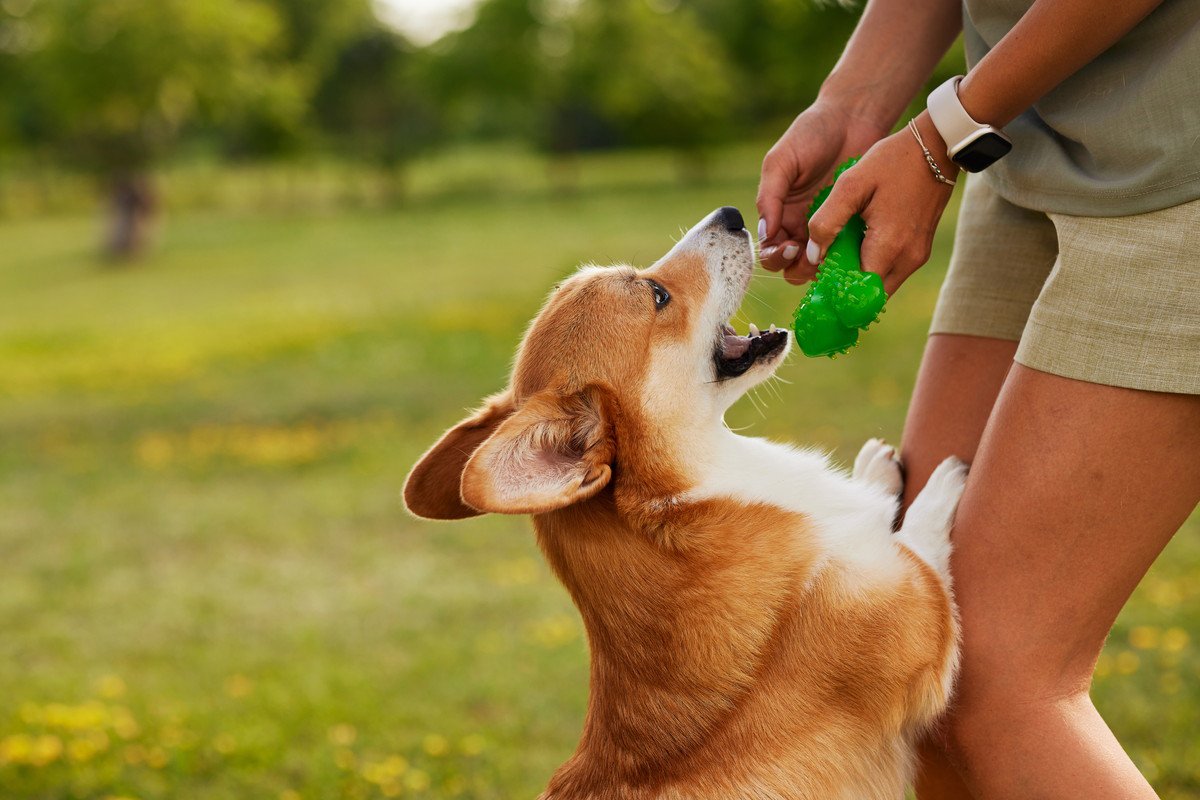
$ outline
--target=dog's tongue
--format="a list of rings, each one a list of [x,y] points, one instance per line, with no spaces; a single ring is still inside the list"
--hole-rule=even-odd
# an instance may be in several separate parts
[[[723,358],[732,359],[739,358],[746,353],[750,346],[751,342],[751,338],[726,333],[723,340],[722,352]]]

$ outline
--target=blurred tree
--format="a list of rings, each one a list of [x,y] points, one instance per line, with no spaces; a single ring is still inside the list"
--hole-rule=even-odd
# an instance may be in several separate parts
[[[567,7],[571,12],[565,21],[570,46],[556,71],[546,140],[552,150],[570,149],[591,143],[597,132],[611,133],[620,144],[666,146],[678,151],[687,176],[697,178],[703,169],[705,147],[728,137],[735,128],[736,71],[720,41],[704,27],[692,9],[670,0],[582,0]]]
[[[398,34],[377,28],[364,32],[346,42],[316,90],[313,107],[321,128],[336,138],[345,152],[377,164],[389,178],[389,195],[396,200],[403,192],[403,167],[416,155],[435,141],[440,133],[436,105],[420,70],[420,54]]]
[[[141,250],[158,203],[150,179],[150,167],[191,123],[206,122],[220,126],[232,123],[248,108],[279,131],[299,126],[304,110],[303,86],[281,54],[281,23],[273,7],[254,0],[103,0],[57,0],[35,4],[27,16],[38,44],[27,57],[27,72],[42,128],[67,159],[99,175],[108,184],[112,221],[107,247],[111,255],[124,258]]]
[[[431,47],[432,60],[424,73],[445,114],[448,127],[464,138],[533,138],[546,103],[547,65],[539,45],[544,22],[538,13],[542,6],[564,0],[483,0],[472,23],[464,30],[448,35]]]

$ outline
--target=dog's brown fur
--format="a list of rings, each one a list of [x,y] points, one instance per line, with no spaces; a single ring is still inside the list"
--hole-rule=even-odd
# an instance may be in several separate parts
[[[687,254],[640,273],[630,269],[588,270],[564,283],[535,320],[523,341],[509,388],[443,437],[421,460],[406,483],[405,500],[418,515],[451,520],[486,511],[532,514],[540,547],[582,614],[591,650],[591,686],[586,721],[577,752],[552,776],[545,800],[688,798],[874,798],[902,796],[908,771],[906,742],[943,707],[956,636],[949,598],[933,569],[905,549],[911,567],[900,582],[868,590],[844,570],[824,565],[805,516],[768,505],[727,499],[680,500],[690,481],[671,432],[671,408],[646,409],[645,388],[657,349],[688,337],[712,277]],[[648,276],[670,285],[674,300],[660,314],[650,313],[644,280]]]

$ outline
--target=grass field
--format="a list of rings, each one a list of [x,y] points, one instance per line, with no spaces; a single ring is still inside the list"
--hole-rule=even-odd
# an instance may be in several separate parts
[[[413,521],[400,508],[398,489],[415,456],[478,399],[502,386],[513,346],[551,284],[584,260],[648,263],[670,247],[674,234],[720,204],[752,209],[757,149],[728,152],[703,186],[680,186],[646,159],[605,157],[581,165],[581,191],[565,199],[540,190],[470,192],[471,180],[456,173],[460,191],[422,194],[408,208],[251,214],[244,209],[177,212],[167,219],[155,254],[134,268],[110,269],[94,261],[95,219],[72,215],[0,222],[0,798],[532,798],[575,743],[586,700],[586,646],[571,603],[541,562],[525,519],[487,518],[443,526]],[[1100,666],[1094,696],[1139,765],[1165,798],[1200,797],[1200,526],[1195,516],[1155,566],[1117,625]],[[794,360],[783,368],[782,401],[762,394],[763,412],[743,400],[729,420],[755,433],[828,446],[845,460],[868,435],[896,440],[948,249],[951,224],[945,224],[932,262],[891,302],[887,316],[851,357],[834,362]],[[764,276],[756,280],[746,317],[759,323],[787,321],[799,290]]]

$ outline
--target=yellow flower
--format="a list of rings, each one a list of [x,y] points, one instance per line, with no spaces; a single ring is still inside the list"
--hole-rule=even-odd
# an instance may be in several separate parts
[[[96,755],[97,751],[95,743],[89,739],[72,739],[67,746],[67,752],[70,759],[76,762],[87,762]]]
[[[396,780],[391,780],[380,785],[380,792],[386,797],[398,797],[402,791],[402,786],[400,782]]]
[[[28,763],[33,750],[33,738],[24,734],[13,734],[0,739],[0,764],[10,763],[17,764],[23,764]]]
[[[460,743],[460,748],[464,754],[472,756],[480,754],[484,749],[486,745],[486,741],[483,736],[476,734],[470,734],[462,739]]]
[[[126,692],[127,687],[124,681],[117,675],[110,674],[99,677],[96,682],[96,689],[99,695],[106,699],[115,699],[123,696]]]
[[[423,749],[429,755],[435,757],[445,755],[449,749],[449,743],[445,736],[437,734],[428,734],[423,741]]]
[[[174,446],[171,440],[164,434],[155,432],[142,435],[135,446],[137,458],[146,466],[153,468],[161,468],[172,460],[174,453]]]
[[[357,759],[354,753],[347,749],[337,749],[334,754],[334,762],[340,769],[347,770],[351,770],[355,768],[357,764]]]
[[[126,708],[119,706],[112,709],[112,726],[113,730],[120,738],[128,740],[137,736],[141,729],[130,711]]]
[[[1117,655],[1115,662],[1117,673],[1123,675],[1130,675],[1137,671],[1140,665],[1140,659],[1137,654],[1130,651],[1123,651]]]
[[[1130,630],[1129,639],[1130,643],[1134,648],[1142,650],[1157,648],[1161,637],[1161,633],[1158,628],[1151,626],[1138,626]]]
[[[167,753],[162,747],[154,746],[147,751],[146,762],[149,766],[155,769],[161,769],[166,766],[169,760]]]
[[[1172,627],[1165,632],[1162,638],[1162,648],[1169,652],[1181,652],[1186,648],[1189,642],[1189,635],[1186,630],[1178,627]]]
[[[63,749],[62,741],[57,735],[43,734],[34,738],[32,744],[28,762],[35,766],[45,766],[55,761],[62,755]]]
[[[235,674],[228,677],[225,682],[224,686],[226,694],[232,698],[243,698],[249,695],[253,691],[254,685],[252,680],[244,675],[239,674]]]
[[[332,726],[327,732],[327,736],[330,743],[342,747],[348,747],[356,741],[357,735],[356,729],[353,725],[343,723]]]
[[[532,623],[529,632],[532,639],[545,648],[555,648],[565,645],[577,637],[578,629],[575,618],[567,615],[559,615]]]
[[[412,770],[407,776],[405,782],[408,788],[414,791],[423,791],[429,788],[431,783],[429,775],[422,770]]]

